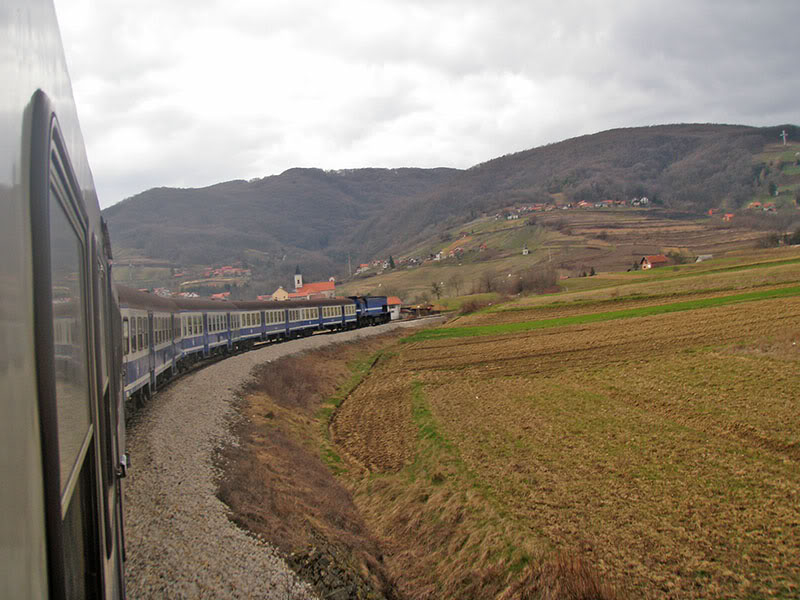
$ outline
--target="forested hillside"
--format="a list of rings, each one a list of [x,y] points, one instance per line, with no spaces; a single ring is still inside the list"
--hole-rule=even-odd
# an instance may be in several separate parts
[[[346,274],[348,254],[354,263],[408,248],[446,228],[507,206],[537,202],[563,203],[648,196],[654,205],[699,214],[711,208],[738,209],[767,187],[775,174],[757,158],[766,144],[774,144],[783,128],[793,140],[800,136],[800,128],[789,126],[763,128],[723,125],[672,125],[610,130],[497,158],[468,169],[357,169],[342,171],[291,169],[277,176],[248,181],[232,181],[200,189],[153,188],[104,211],[115,246],[178,264],[247,263],[263,282],[284,283],[296,264],[303,264],[304,272],[312,278]]]

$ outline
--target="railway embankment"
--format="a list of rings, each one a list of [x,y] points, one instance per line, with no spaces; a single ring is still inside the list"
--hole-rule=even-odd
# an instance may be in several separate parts
[[[236,525],[231,519],[231,509],[217,496],[222,473],[220,448],[235,447],[239,442],[233,428],[242,418],[237,409],[241,390],[249,381],[256,366],[290,355],[340,342],[354,341],[415,324],[403,322],[330,335],[318,335],[277,345],[271,345],[218,362],[188,375],[153,397],[132,422],[128,434],[128,448],[134,464],[124,488],[127,562],[126,581],[129,596],[137,598],[183,597],[188,598],[244,598],[297,599],[318,597],[307,583],[300,581],[274,545]],[[325,572],[331,586],[343,588],[340,595],[354,582],[345,572],[336,582],[331,578],[336,571],[328,568]]]

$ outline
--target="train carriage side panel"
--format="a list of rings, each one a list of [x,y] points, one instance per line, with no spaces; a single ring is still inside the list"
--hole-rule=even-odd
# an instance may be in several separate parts
[[[105,468],[108,460],[114,470],[114,445],[107,442],[113,419],[104,420],[107,407],[118,402],[111,397],[118,371],[110,348],[105,347],[116,304],[109,301],[108,262],[99,242],[103,238],[100,212],[76,113],[53,6],[48,0],[7,0],[0,12],[0,47],[4,93],[0,95],[0,161],[0,281],[4,282],[0,294],[0,383],[4,395],[0,407],[0,463],[5,476],[0,491],[0,547],[3,555],[0,598],[73,597],[121,598],[124,588],[119,514],[113,494],[107,496],[105,482],[116,488],[119,477]]]

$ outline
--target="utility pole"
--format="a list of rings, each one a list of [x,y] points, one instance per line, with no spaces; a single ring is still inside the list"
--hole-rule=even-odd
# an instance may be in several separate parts
[[[352,277],[352,272],[351,261],[351,257],[349,252],[348,254],[348,267],[349,277]]]

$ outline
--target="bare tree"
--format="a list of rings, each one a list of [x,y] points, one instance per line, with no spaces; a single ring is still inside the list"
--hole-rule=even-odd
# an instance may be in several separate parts
[[[431,292],[436,296],[437,300],[440,299],[442,292],[442,286],[439,282],[433,281],[431,284]]]
[[[459,273],[453,273],[447,281],[447,287],[455,291],[456,296],[460,295],[460,289],[463,284],[463,276]]]
[[[479,280],[479,290],[482,292],[491,292],[496,290],[497,284],[497,275],[494,270],[488,269],[483,271],[480,275]]]

